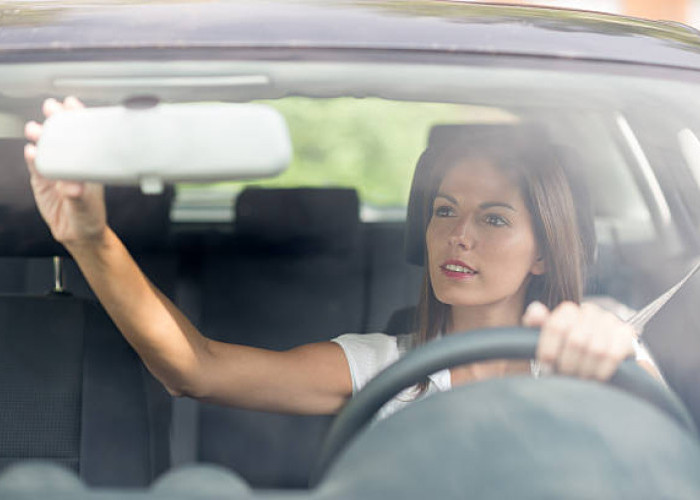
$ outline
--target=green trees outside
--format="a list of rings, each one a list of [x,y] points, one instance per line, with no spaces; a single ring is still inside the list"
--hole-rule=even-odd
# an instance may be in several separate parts
[[[512,115],[497,109],[449,104],[390,101],[373,98],[344,98],[324,100],[295,97],[277,101],[266,101],[286,117],[294,147],[294,160],[288,171],[279,177],[253,183],[260,186],[289,187],[306,186],[315,187],[340,186],[357,188],[363,203],[381,207],[406,206],[414,167],[426,144],[430,127],[439,123],[457,123],[512,120]]]
[[[288,122],[294,150],[293,161],[288,170],[278,177],[247,182],[218,184],[214,189],[239,190],[246,186],[273,187],[351,187],[357,189],[363,204],[380,208],[404,207],[407,202],[413,171],[417,161],[426,144],[431,126],[442,123],[499,122],[517,119],[501,109],[452,104],[391,101],[374,98],[353,98],[315,99],[299,97],[291,97],[279,100],[261,101],[279,110]]]
[[[294,160],[288,171],[280,177],[255,184],[274,187],[309,186],[340,186],[357,188],[363,202],[378,206],[403,206],[407,199],[413,170],[420,153],[425,147],[430,126],[434,123],[453,122],[459,119],[459,107],[445,104],[428,104],[387,101],[373,98],[361,99],[346,98],[329,100],[315,100],[303,98],[292,98],[269,103],[284,115],[289,126],[294,148]]]

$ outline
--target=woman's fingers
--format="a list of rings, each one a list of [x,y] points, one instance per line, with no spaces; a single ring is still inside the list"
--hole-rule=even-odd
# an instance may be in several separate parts
[[[535,301],[530,303],[523,316],[522,325],[533,328],[541,328],[551,313],[545,305],[538,301]]]
[[[43,134],[43,125],[36,122],[28,122],[25,127],[25,135],[30,143],[25,146],[24,155],[31,177],[31,184],[37,206],[56,240],[67,245],[72,243],[96,238],[103,234],[106,227],[106,217],[104,203],[104,193],[101,185],[70,181],[45,179],[36,169],[37,143]],[[53,98],[43,102],[42,110],[47,119],[57,113],[80,109],[85,106],[75,97],[68,97],[62,103]]]
[[[582,378],[593,378],[602,363],[605,363],[610,354],[611,328],[614,323],[614,316],[590,304],[583,304],[580,308],[580,320],[570,334],[568,340],[565,344],[562,356],[562,373],[578,376]]]
[[[47,118],[59,112],[66,110],[72,110],[83,109],[84,105],[80,100],[73,96],[68,96],[62,103],[52,98],[46,99],[42,106],[43,113]],[[37,142],[42,134],[43,126],[35,121],[29,121],[25,126],[25,137],[32,142]]]
[[[34,121],[29,121],[25,126],[25,131],[24,129],[25,136],[29,141],[36,142],[38,141],[41,135],[43,129],[42,125]]]
[[[538,301],[530,303],[525,312],[522,320],[523,326],[541,329],[551,314],[549,310],[545,305]],[[538,372],[538,376],[543,375],[548,375],[554,372],[553,364],[543,362],[539,354],[537,356],[539,365]],[[539,351],[539,344],[538,345],[538,353]]]
[[[560,372],[569,375],[578,376],[584,378],[593,378],[601,363],[606,363],[611,353],[610,349],[612,328],[618,321],[613,315],[592,304],[584,304],[579,307],[579,318],[575,325],[569,333],[563,347],[558,366]]]
[[[580,364],[578,374],[580,377],[588,379],[599,378],[609,372],[611,376],[617,365],[615,361],[609,357],[610,351],[610,335],[598,335],[592,334],[588,348]],[[611,330],[603,328],[602,332],[608,332]]]
[[[564,343],[569,333],[573,328],[578,320],[579,312],[578,306],[570,302],[564,302],[551,312],[542,326],[537,349],[537,360],[546,367],[555,367],[559,368],[559,362]]]
[[[74,96],[69,96],[65,98],[64,103],[64,108],[68,110],[84,109],[84,104],[78,99]]]
[[[28,167],[30,174],[30,178],[32,182],[41,181],[45,180],[37,170],[35,164],[36,153],[37,147],[33,144],[26,144],[24,149],[24,153],[25,161]]]
[[[618,324],[612,326],[608,332],[611,341],[608,345],[608,349],[607,356],[603,357],[601,361],[598,365],[593,377],[601,381],[605,381],[612,377],[620,363],[630,356],[634,355],[634,342],[635,334],[633,329],[628,325],[623,323],[615,318]]]
[[[42,111],[47,118],[58,112],[66,110],[75,110],[84,108],[83,104],[80,100],[73,96],[68,96],[62,103],[52,98],[46,99],[42,106]],[[85,189],[84,183],[67,181],[60,181],[56,183],[57,190],[63,195],[70,198],[78,198],[84,193]],[[32,177],[40,180],[44,179],[36,168],[35,162],[37,150],[35,144],[29,144],[25,146],[24,155],[29,170]],[[43,132],[43,125],[34,121],[30,121],[26,123],[24,131],[26,139],[34,143],[38,142]]]
[[[57,191],[63,196],[67,198],[75,199],[79,198],[84,194],[85,188],[85,183],[81,182],[71,181],[57,181],[56,186]]]
[[[588,330],[587,335],[588,340],[583,351],[583,358],[577,370],[573,370],[572,374],[585,378],[592,378],[602,381],[608,380],[614,373],[621,362],[634,352],[633,345],[634,334],[633,329],[614,315],[592,304],[583,304],[581,308],[583,318],[582,322]]]
[[[44,115],[47,118],[51,117],[54,113],[60,112],[64,110],[64,105],[60,102],[53,98],[48,98],[43,102],[42,109]]]
[[[34,163],[36,156],[36,147],[32,144],[26,144],[24,148],[24,154],[25,160],[27,164],[32,175],[38,175],[35,168]]]
[[[633,344],[634,334],[631,328],[612,314],[592,304],[577,305],[566,301],[545,316],[537,310],[525,315],[523,321],[526,326],[541,326],[541,332],[537,352],[537,360],[545,366],[552,366],[562,374],[605,381],[609,379],[623,360],[634,352]],[[538,325],[537,317],[544,320]]]

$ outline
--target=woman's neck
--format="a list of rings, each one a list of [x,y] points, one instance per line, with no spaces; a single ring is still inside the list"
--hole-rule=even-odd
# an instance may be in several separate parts
[[[482,328],[520,325],[524,307],[524,296],[517,300],[481,306],[450,306],[450,318],[446,334],[457,333]],[[470,382],[509,375],[529,373],[530,367],[529,361],[523,360],[492,360],[488,361],[450,368],[451,382],[454,386]]]
[[[450,316],[446,333],[454,333],[483,328],[520,325],[524,309],[523,300],[518,300],[480,306],[451,306],[450,311]]]

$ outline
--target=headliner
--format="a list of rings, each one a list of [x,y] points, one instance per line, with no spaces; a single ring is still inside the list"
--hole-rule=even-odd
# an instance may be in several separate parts
[[[190,1],[162,0],[153,2],[121,1],[73,1],[59,3],[47,1],[12,3],[0,6],[0,59],[16,61],[39,54],[81,57],[80,52],[86,49],[114,50],[129,48],[248,48],[261,47],[300,48],[386,49],[454,53],[505,54],[610,61],[700,69],[700,39],[696,31],[685,26],[582,11],[519,6],[427,1],[349,1],[289,0]]]

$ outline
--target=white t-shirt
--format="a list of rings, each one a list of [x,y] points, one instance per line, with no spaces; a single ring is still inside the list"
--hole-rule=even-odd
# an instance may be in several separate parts
[[[373,333],[369,334],[345,334],[331,340],[341,346],[347,359],[351,375],[354,395],[382,370],[395,362],[411,348],[412,335],[404,335],[392,336],[380,333]],[[416,400],[416,387],[404,390],[384,405],[377,415],[377,419],[385,418]],[[428,388],[419,398],[424,397],[439,391],[448,391],[451,387],[451,378],[449,370],[445,369],[428,376]]]
[[[392,336],[381,333],[372,333],[368,334],[345,334],[331,340],[341,346],[347,359],[351,375],[354,395],[381,371],[398,360],[402,356],[411,349],[414,336],[410,334]],[[416,387],[411,387],[401,392],[381,408],[377,415],[376,419],[382,419],[394,413],[416,400]],[[440,391],[446,391],[451,389],[452,383],[449,369],[445,369],[428,376],[429,383],[427,389],[418,399]],[[641,343],[635,342],[635,358],[655,364],[648,352]]]

